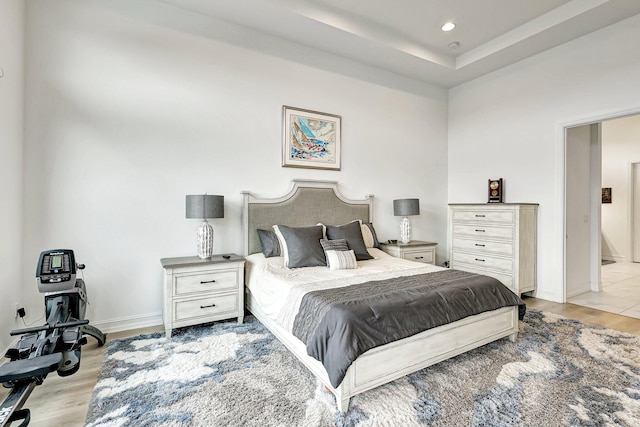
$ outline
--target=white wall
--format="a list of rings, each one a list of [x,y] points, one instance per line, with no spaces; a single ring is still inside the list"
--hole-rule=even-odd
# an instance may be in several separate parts
[[[563,297],[563,189],[564,185],[563,126],[611,116],[640,108],[640,49],[629,49],[629,40],[640,40],[640,14],[626,20],[457,87],[450,90],[449,105],[449,202],[486,202],[486,183],[488,178],[505,178],[506,202],[540,202],[538,229],[538,297],[560,302]]]
[[[10,330],[24,325],[15,321],[15,303],[20,302],[23,283],[21,279],[22,221],[22,159],[24,70],[23,65],[24,30],[25,8],[22,0],[5,0],[0,3],[0,76],[0,114],[0,150],[1,154],[0,181],[2,185],[2,206],[0,213],[0,352],[4,353],[4,349],[11,343]]]
[[[160,322],[162,287],[160,258],[194,255],[197,221],[184,219],[184,195],[207,192],[226,196],[225,219],[211,220],[216,234],[215,252],[242,252],[241,190],[250,190],[265,196],[279,196],[289,189],[291,178],[338,180],[346,197],[376,196],[375,224],[381,239],[397,238],[399,219],[392,216],[393,198],[420,197],[422,216],[412,218],[414,238],[441,242],[440,259],[446,254],[447,96],[445,89],[422,86],[424,96],[399,89],[408,82],[368,70],[376,79],[364,80],[288,60],[281,54],[289,45],[282,43],[278,56],[264,54],[208,37],[206,28],[220,29],[225,25],[198,17],[202,32],[182,31],[180,23],[193,17],[159,2],[136,2],[136,6],[122,6],[124,2],[35,0],[28,3],[25,174],[26,218],[23,275],[32,278],[39,251],[57,247],[74,248],[78,261],[86,264],[85,277],[91,304],[87,314],[93,323],[108,330]],[[342,115],[342,171],[281,168],[281,109],[284,104]],[[346,65],[350,62],[313,51],[314,61]],[[29,289],[34,300],[33,311],[41,306],[34,287]],[[139,6],[154,4],[152,13],[139,13]],[[291,55],[302,54],[299,46],[291,49]]]
[[[602,187],[612,187],[612,204],[602,204],[602,237],[603,241],[602,252],[603,258],[615,260],[619,262],[631,262],[629,250],[631,237],[629,225],[630,206],[629,202],[631,197],[629,183],[631,170],[629,165],[633,162],[640,162],[640,115],[631,116],[603,122],[602,127]]]

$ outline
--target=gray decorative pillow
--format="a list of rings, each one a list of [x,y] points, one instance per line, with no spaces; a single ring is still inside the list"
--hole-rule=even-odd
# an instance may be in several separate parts
[[[326,230],[327,238],[331,240],[342,239],[346,240],[349,249],[353,250],[358,261],[373,259],[373,257],[367,251],[363,238],[361,228],[359,221],[355,221],[350,223],[338,226],[326,226]]]
[[[321,239],[320,242],[325,252],[329,250],[335,250],[344,251],[349,250],[346,239],[341,239],[331,240]]]
[[[323,238],[323,227],[319,225],[308,227],[291,227],[280,225],[274,225],[273,228],[280,242],[285,267],[290,268],[295,268],[327,265],[324,251],[319,241]]]
[[[273,257],[281,256],[281,250],[278,238],[274,231],[259,229],[257,231],[260,241],[263,254],[266,258]]]

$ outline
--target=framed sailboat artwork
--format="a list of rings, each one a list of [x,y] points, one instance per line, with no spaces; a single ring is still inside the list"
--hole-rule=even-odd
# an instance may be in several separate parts
[[[341,140],[341,116],[287,106],[283,106],[283,146],[282,150],[283,158],[283,167],[292,167],[336,170],[340,170]]]

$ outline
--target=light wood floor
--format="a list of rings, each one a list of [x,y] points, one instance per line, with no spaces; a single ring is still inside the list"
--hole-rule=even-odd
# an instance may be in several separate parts
[[[31,410],[31,422],[28,427],[71,427],[84,426],[90,399],[102,362],[104,352],[110,340],[165,330],[160,325],[156,327],[107,334],[107,343],[102,347],[98,347],[96,340],[87,336],[88,342],[82,349],[81,363],[79,371],[69,377],[60,377],[55,373],[49,374],[44,383],[35,388],[24,406]],[[1,388],[0,393],[0,399],[4,399],[9,390]]]
[[[25,406],[31,409],[32,419],[30,426],[37,427],[72,427],[83,426],[91,396],[102,361],[104,351],[108,345],[99,348],[94,339],[89,337],[89,344],[85,345],[82,351],[81,368],[76,374],[63,378],[54,373],[49,375],[43,385],[36,387]],[[640,319],[633,318],[597,310],[572,304],[560,304],[532,298],[525,298],[528,307],[543,311],[551,312],[582,321],[583,323],[602,326],[616,330],[640,335]],[[163,330],[162,326],[108,334],[108,341],[115,339]],[[4,398],[8,391],[4,388],[0,393],[0,399]]]

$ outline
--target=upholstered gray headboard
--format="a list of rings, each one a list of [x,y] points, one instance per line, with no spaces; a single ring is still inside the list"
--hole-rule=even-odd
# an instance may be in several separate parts
[[[262,251],[256,229],[263,229],[270,230],[273,225],[284,225],[296,227],[313,225],[320,223],[331,225],[341,225],[357,219],[367,222],[373,222],[373,195],[367,195],[363,200],[350,200],[340,195],[337,181],[325,181],[293,180],[291,190],[284,196],[277,198],[260,198],[247,191],[243,192],[244,198],[243,219],[244,241],[244,256]]]

